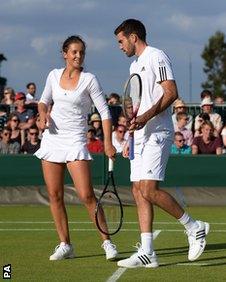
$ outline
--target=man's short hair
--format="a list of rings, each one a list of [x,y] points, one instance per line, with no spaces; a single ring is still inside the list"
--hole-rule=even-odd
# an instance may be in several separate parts
[[[114,34],[117,35],[122,31],[127,38],[130,34],[136,34],[139,38],[140,39],[145,42],[146,40],[146,30],[144,25],[141,21],[134,19],[128,19],[124,21],[115,29]]]

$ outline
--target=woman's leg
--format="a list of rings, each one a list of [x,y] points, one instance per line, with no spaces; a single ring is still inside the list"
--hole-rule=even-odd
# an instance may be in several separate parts
[[[51,212],[54,220],[57,231],[60,241],[65,243],[70,244],[68,221],[66,210],[64,203],[64,176],[65,164],[61,163],[55,163],[42,160],[42,165],[44,177],[48,192]]]
[[[97,200],[96,199],[93,189],[91,181],[90,162],[85,160],[78,160],[80,161],[67,162],[67,167],[72,178],[77,191],[78,195],[80,199],[84,204],[88,211],[89,215],[91,219],[94,223],[96,226],[95,219],[95,209]],[[100,235],[103,241],[109,239],[109,236],[106,235],[100,232]],[[103,215],[102,221],[104,221],[104,217]]]

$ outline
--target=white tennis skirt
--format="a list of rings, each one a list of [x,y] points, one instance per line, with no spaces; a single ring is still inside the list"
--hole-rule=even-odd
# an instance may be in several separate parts
[[[36,151],[34,155],[40,159],[46,160],[51,162],[64,163],[77,160],[92,160],[91,154],[89,152],[86,144],[86,140],[82,140],[82,138],[78,139],[79,138],[72,138],[75,137],[69,134],[67,135],[49,134],[48,131],[43,134],[43,136],[39,150]]]

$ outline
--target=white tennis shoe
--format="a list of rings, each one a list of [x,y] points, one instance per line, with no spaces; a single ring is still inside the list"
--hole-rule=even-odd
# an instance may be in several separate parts
[[[105,250],[106,256],[106,260],[112,260],[116,259],[116,258],[118,254],[116,247],[116,245],[112,244],[113,243],[109,240],[105,240],[102,245],[101,247]]]
[[[193,230],[185,231],[186,235],[187,233],[189,245],[188,260],[193,261],[197,259],[203,252],[205,248],[206,244],[206,236],[209,232],[210,227],[209,223],[200,221],[197,221],[198,225],[199,225],[198,228],[197,228]]]
[[[73,258],[75,257],[73,247],[71,244],[66,244],[63,242],[61,242],[60,245],[56,246],[54,253],[49,257],[49,260],[59,260]]]
[[[155,252],[154,251],[151,255],[144,252],[145,251],[141,248],[141,244],[139,243],[137,243],[135,247],[137,248],[137,252],[133,254],[133,255],[126,259],[121,260],[117,262],[117,265],[121,267],[130,268],[144,267],[149,268],[156,268],[159,266]]]

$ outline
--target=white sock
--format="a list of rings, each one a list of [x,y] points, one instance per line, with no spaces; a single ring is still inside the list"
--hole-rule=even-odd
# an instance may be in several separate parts
[[[102,242],[105,243],[110,243],[112,241],[108,239],[106,239]]]
[[[181,218],[178,219],[181,224],[184,225],[185,229],[187,230],[191,230],[199,227],[198,223],[186,213],[184,213]]]
[[[145,253],[150,254],[154,253],[153,252],[153,234],[150,232],[144,232],[146,233],[141,233],[141,243],[142,249],[143,249]]]

